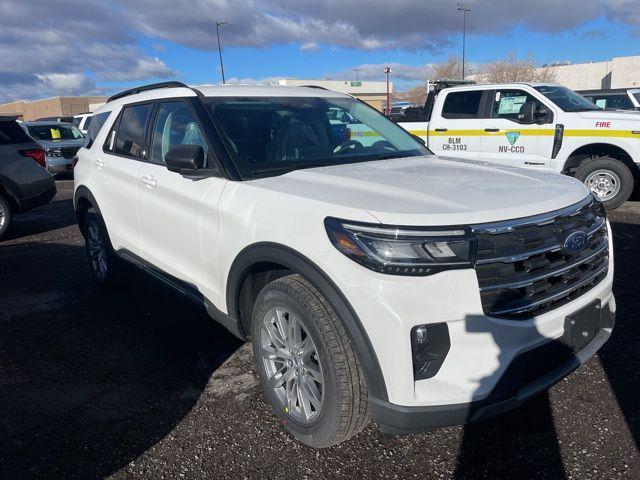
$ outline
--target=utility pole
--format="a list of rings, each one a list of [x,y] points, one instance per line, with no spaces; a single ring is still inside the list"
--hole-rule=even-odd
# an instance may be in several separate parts
[[[466,32],[466,14],[472,10],[467,8],[461,3],[457,3],[457,10],[463,12],[463,31],[462,54],[462,80],[466,79],[465,78],[465,62]]]
[[[390,85],[389,78],[391,73],[391,69],[389,66],[385,67],[384,72],[386,76],[386,105],[385,110],[387,117],[390,113]]]
[[[221,72],[222,79],[222,83],[225,84],[225,78],[223,62],[222,55],[220,37],[220,26],[225,25],[229,22],[225,21],[217,21],[216,24],[216,28],[218,47]]]

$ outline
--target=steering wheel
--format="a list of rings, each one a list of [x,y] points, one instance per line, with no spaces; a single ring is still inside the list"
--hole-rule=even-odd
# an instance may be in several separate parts
[[[375,148],[387,150],[392,151],[397,151],[397,148],[392,144],[388,141],[384,140],[380,140],[373,143],[372,147]]]
[[[360,142],[353,140],[348,140],[340,144],[334,149],[333,153],[338,155],[343,153],[348,150],[357,150],[363,148],[363,146]]]

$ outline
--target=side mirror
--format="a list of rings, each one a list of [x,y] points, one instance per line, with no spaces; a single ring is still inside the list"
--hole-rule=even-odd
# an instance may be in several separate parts
[[[550,110],[546,109],[545,109],[537,113],[536,114],[536,123],[541,124],[548,124],[553,122],[553,114]]]
[[[170,149],[169,151],[165,156],[165,162],[168,170],[174,172],[179,173],[183,170],[195,170],[203,168],[204,164],[204,151],[202,147],[198,145],[179,145]]]

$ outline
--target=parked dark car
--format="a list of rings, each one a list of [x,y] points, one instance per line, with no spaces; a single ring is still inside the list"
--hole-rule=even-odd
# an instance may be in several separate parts
[[[62,122],[46,121],[36,121],[32,122],[23,122],[22,126],[26,133],[44,147],[45,151],[45,164],[47,170],[53,175],[72,172],[73,168],[73,159],[76,155],[77,151],[84,145],[85,139],[81,131],[74,125]]]
[[[45,168],[45,152],[41,145],[28,136],[16,121],[14,117],[0,116],[0,240],[9,228],[13,216],[46,204],[56,195],[55,181]]]

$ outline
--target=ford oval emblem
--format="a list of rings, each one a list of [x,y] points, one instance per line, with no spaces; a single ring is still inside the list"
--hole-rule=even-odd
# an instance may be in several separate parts
[[[585,249],[587,245],[588,241],[588,237],[586,233],[581,231],[577,231],[579,232],[574,232],[567,236],[564,242],[563,247],[566,252],[571,253],[578,253]]]

